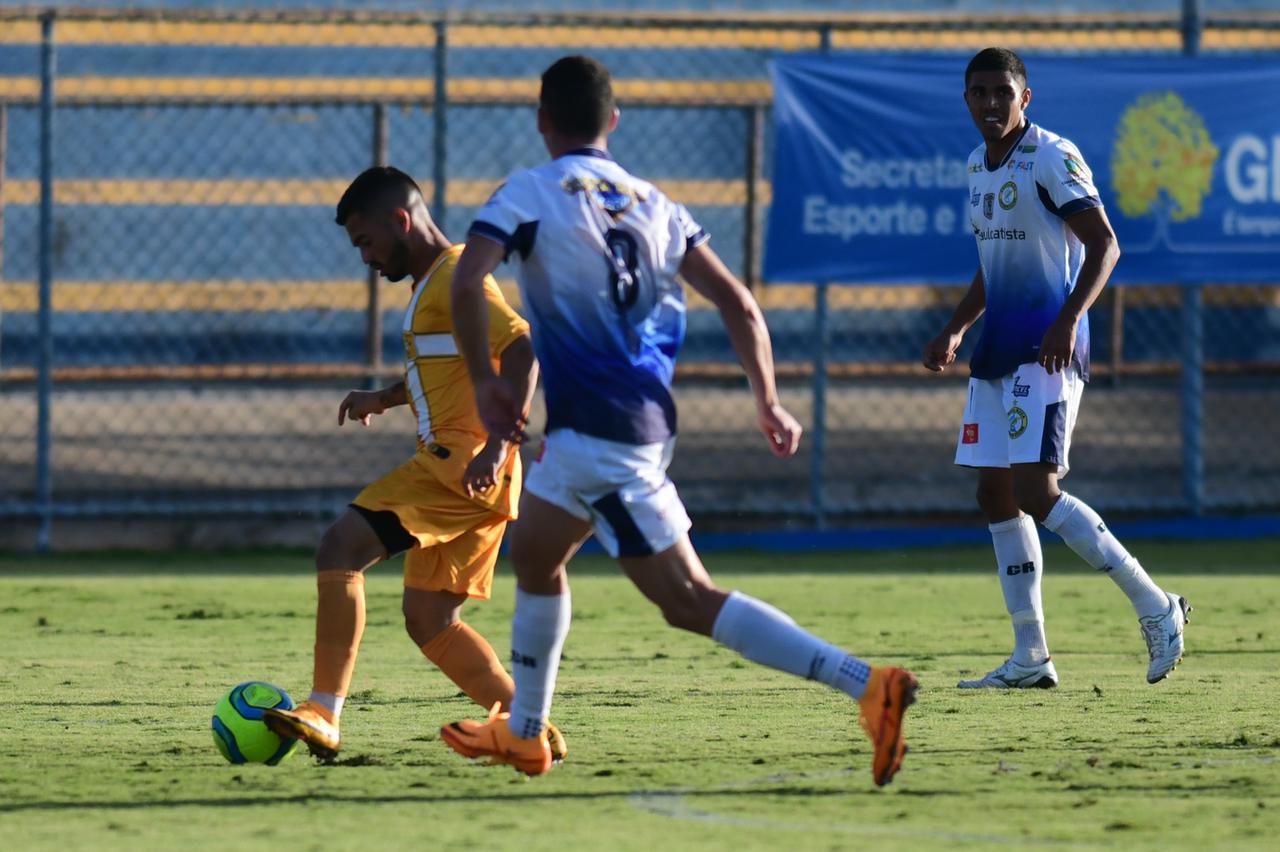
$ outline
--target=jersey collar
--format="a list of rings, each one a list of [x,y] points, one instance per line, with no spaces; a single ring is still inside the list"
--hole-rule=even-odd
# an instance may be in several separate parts
[[[993,167],[988,164],[987,149],[985,143],[983,149],[983,163],[988,172],[995,172],[1002,168],[1017,149],[1022,140],[1033,124],[1025,118],[1020,134],[1005,154],[1000,163]]]
[[[442,251],[440,255],[419,281],[415,281],[411,291],[416,291],[419,286],[425,282],[429,281],[432,276],[450,256],[456,255],[460,255],[466,244],[455,244]]]
[[[568,151],[561,155],[561,157],[574,156],[586,156],[599,158],[607,160],[613,160],[612,156],[606,151],[599,148],[588,146],[579,148]]]

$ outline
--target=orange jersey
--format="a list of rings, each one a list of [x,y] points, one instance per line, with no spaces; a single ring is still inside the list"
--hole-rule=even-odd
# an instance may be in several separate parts
[[[461,478],[470,460],[478,453],[489,437],[476,411],[473,386],[453,332],[451,313],[451,287],[453,274],[464,246],[456,245],[445,251],[414,289],[405,313],[402,331],[406,354],[405,369],[406,393],[417,423],[418,461],[430,467],[443,483],[462,494]],[[509,344],[529,332],[529,325],[507,304],[492,276],[486,276],[484,287],[489,319],[489,348],[497,370],[499,357]],[[498,486],[476,500],[501,514],[514,518],[519,488],[520,470],[518,454],[513,448],[501,473]]]

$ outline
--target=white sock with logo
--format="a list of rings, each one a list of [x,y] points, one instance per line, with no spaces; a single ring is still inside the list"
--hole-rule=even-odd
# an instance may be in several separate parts
[[[1044,521],[1045,527],[1061,536],[1069,547],[1097,570],[1105,572],[1128,597],[1139,617],[1163,614],[1170,608],[1169,600],[1161,589],[1154,583],[1138,561],[1132,557],[1105,525],[1099,515],[1085,503],[1063,492]]]
[[[725,602],[713,625],[712,638],[754,662],[829,685],[857,699],[864,695],[871,670],[868,663],[813,635],[800,627],[785,613],[770,605],[734,590]]]
[[[345,701],[345,696],[340,696],[330,693],[316,692],[314,691],[309,694],[309,701],[324,708],[331,714],[333,723],[337,724],[340,718]]]
[[[989,526],[997,562],[998,574],[1004,599],[1013,627],[1015,644],[1012,656],[1014,662],[1026,666],[1037,665],[1050,658],[1045,635],[1041,590],[1041,577],[1043,570],[1043,560],[1040,542],[1033,519],[1025,514]]]
[[[515,688],[510,712],[509,727],[516,736],[525,738],[537,736],[548,718],[563,646],[570,628],[571,614],[571,597],[567,590],[563,595],[535,595],[517,588],[515,612],[512,623],[512,672]]]

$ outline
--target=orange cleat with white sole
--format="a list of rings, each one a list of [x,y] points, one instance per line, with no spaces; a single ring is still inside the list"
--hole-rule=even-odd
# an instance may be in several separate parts
[[[551,769],[553,759],[546,726],[537,736],[526,738],[516,737],[510,730],[508,723],[510,713],[500,711],[500,705],[495,703],[486,722],[466,720],[451,723],[440,728],[441,737],[450,748],[465,757],[473,759],[488,757],[491,764],[506,764],[529,776],[543,775]]]
[[[901,766],[907,748],[903,738],[903,718],[907,708],[914,703],[918,684],[916,677],[908,670],[894,667],[873,667],[864,695],[859,700],[861,725],[874,745],[873,778],[876,786],[883,786],[891,782]]]
[[[292,709],[266,709],[263,714],[263,720],[267,727],[279,736],[301,740],[307,745],[312,755],[323,761],[332,761],[340,748],[340,736],[338,726],[327,709],[309,700],[305,700]]]

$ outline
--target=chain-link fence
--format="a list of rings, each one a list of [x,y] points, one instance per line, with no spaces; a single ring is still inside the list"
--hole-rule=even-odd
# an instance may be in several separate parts
[[[391,414],[370,430],[337,429],[335,409],[346,387],[392,382],[402,360],[398,330],[408,287],[370,280],[333,217],[333,205],[352,176],[373,162],[391,162],[418,176],[446,233],[460,240],[477,208],[507,173],[545,159],[532,111],[539,72],[565,52],[589,51],[612,67],[624,114],[611,146],[620,161],[688,204],[730,266],[756,289],[772,329],[785,401],[808,429],[800,457],[775,461],[755,431],[751,401],[715,312],[694,302],[677,388],[682,436],[672,473],[692,511],[701,515],[761,514],[813,518],[963,511],[972,507],[972,477],[951,465],[965,382],[916,367],[920,347],[942,325],[962,291],[933,286],[835,287],[760,283],[761,226],[768,212],[771,148],[767,59],[780,50],[938,49],[964,54],[989,44],[1057,51],[1277,50],[1280,16],[1182,16],[1177,2],[1169,14],[1009,17],[698,18],[355,14],[0,13],[0,518],[39,517],[46,538],[54,516],[328,513],[414,449],[410,418]],[[1101,509],[1166,510],[1242,509],[1280,506],[1280,449],[1269,436],[1280,407],[1280,286],[1113,287],[1093,311],[1095,373],[1077,430],[1070,484]]]

